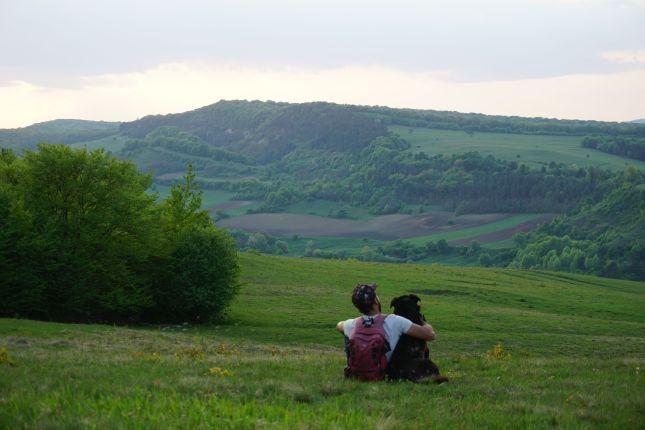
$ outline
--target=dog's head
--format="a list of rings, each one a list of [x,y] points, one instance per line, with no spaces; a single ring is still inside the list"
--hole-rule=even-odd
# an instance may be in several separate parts
[[[421,324],[425,319],[423,315],[420,311],[420,307],[419,303],[421,299],[417,296],[413,294],[404,295],[394,298],[391,302],[390,307],[394,308],[394,314],[407,318],[416,324]]]

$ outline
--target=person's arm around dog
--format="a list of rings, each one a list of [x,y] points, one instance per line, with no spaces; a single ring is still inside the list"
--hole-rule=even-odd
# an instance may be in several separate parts
[[[407,335],[427,341],[432,341],[436,339],[436,335],[431,325],[424,322],[423,326],[412,323],[412,324],[406,333]]]
[[[406,333],[407,335],[427,341],[432,341],[436,339],[436,335],[431,325],[424,323],[424,325],[419,325],[412,323],[410,327]],[[340,332],[340,333],[344,333],[344,321],[339,321],[336,326],[336,330]]]

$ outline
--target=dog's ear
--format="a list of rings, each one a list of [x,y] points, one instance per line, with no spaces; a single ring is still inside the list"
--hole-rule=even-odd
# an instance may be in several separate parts
[[[421,300],[418,296],[414,294],[410,294],[409,296],[410,300],[412,300],[415,304],[420,302]]]
[[[400,297],[397,297],[393,298],[390,304],[391,309],[392,308],[396,308],[398,305],[399,300],[400,302]]]

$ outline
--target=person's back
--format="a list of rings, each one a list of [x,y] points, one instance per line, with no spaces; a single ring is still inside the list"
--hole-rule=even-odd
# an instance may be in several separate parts
[[[353,321],[353,326],[345,329],[345,334],[348,338],[347,347],[348,364],[345,370],[346,376],[352,376],[364,381],[369,380],[379,380],[384,378],[387,367],[387,362],[386,353],[390,350],[384,327],[385,316],[381,314],[372,317],[366,316],[360,317]]]

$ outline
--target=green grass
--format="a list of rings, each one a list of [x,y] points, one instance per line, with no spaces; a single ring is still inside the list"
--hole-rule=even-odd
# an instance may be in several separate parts
[[[312,215],[327,217],[330,215],[331,210],[335,216],[341,208],[347,211],[347,219],[365,220],[375,217],[369,211],[368,209],[326,200],[315,199],[310,201],[302,201],[286,207],[283,212],[290,213]]]
[[[79,142],[69,145],[74,148],[87,148],[88,150],[92,150],[102,148],[113,153],[120,151],[125,145],[125,144],[130,138],[118,134],[116,135],[110,136],[103,138],[90,141]]]
[[[314,241],[314,248],[329,251],[334,251],[345,250],[351,256],[357,256],[364,246],[380,246],[386,242],[378,240],[358,238],[338,237],[300,237],[295,240],[292,236],[280,239],[287,243],[289,250],[289,254],[295,256],[303,256],[307,245],[308,241]]]
[[[511,228],[521,223],[526,222],[541,216],[543,214],[518,214],[511,217],[474,227],[467,228],[411,238],[405,240],[417,245],[422,245],[430,241],[437,241],[443,239],[449,242],[461,239],[466,239],[480,235],[506,229]]]
[[[7,360],[0,359],[0,428],[219,428],[272,428],[283,429],[376,428],[390,429],[441,428],[642,428],[645,408],[645,314],[645,284],[560,273],[434,266],[376,264],[242,255],[243,284],[224,324],[198,327],[122,327],[47,323],[0,318],[0,345],[8,354]],[[448,385],[361,383],[342,379],[343,356],[340,336],[332,329],[335,322],[355,315],[348,296],[355,282],[378,281],[380,298],[386,304],[393,296],[414,291],[441,291],[441,295],[421,295],[424,312],[439,336],[431,346],[431,355],[451,381]],[[499,342],[510,357],[493,358],[485,355]],[[233,373],[222,376],[214,367]]]
[[[520,161],[530,165],[537,166],[552,161],[581,166],[595,166],[616,170],[622,170],[629,165],[645,169],[645,162],[621,157],[582,147],[580,144],[582,137],[568,136],[549,136],[477,132],[471,135],[463,131],[443,130],[423,128],[414,128],[398,126],[389,126],[390,130],[398,134],[411,143],[413,152],[424,152],[430,155],[461,153],[471,151],[479,151],[483,156],[492,155],[497,158]]]
[[[230,201],[235,194],[224,190],[214,190],[206,189],[202,191],[202,208],[206,210],[216,207],[216,206]],[[169,196],[171,187],[163,185],[155,184],[152,189],[152,191],[156,191],[159,195],[159,199],[164,199]]]

